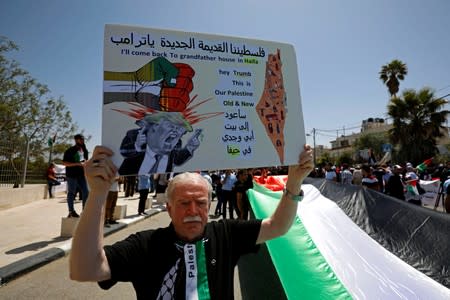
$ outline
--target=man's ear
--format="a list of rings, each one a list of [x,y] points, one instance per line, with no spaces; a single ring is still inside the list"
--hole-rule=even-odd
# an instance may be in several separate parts
[[[167,201],[166,204],[167,211],[170,217],[172,218],[172,212],[171,214],[172,207],[169,201]]]

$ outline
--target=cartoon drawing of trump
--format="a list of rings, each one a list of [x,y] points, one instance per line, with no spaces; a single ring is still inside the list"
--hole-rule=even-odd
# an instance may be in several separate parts
[[[194,152],[200,146],[200,135],[203,129],[196,129],[194,133],[183,148],[181,139],[186,133],[194,131],[191,125],[180,112],[155,112],[145,116],[143,119],[135,121],[140,128],[129,130],[124,138],[120,147],[120,152],[125,158],[119,169],[119,175],[132,175],[136,174],[140,175],[158,173],[167,173],[172,171],[174,166],[179,166],[183,164],[192,157]]]

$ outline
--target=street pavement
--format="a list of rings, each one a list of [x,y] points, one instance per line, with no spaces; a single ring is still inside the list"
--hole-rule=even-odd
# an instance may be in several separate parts
[[[70,252],[72,237],[61,237],[61,226],[63,217],[67,217],[68,211],[65,193],[58,193],[54,199],[43,199],[27,204],[3,210],[0,210],[0,226],[1,230],[0,249],[0,286],[20,276],[36,269],[50,262],[65,256]],[[164,205],[153,202],[152,208],[146,210],[149,216],[141,216],[137,215],[139,198],[139,194],[135,193],[133,197],[125,198],[123,192],[119,192],[118,205],[127,205],[127,212],[125,218],[117,220],[118,224],[105,228],[105,236],[127,227],[131,224],[141,221],[164,210]],[[75,202],[75,208],[78,213],[82,212],[81,201]],[[152,201],[152,193],[148,197]]]

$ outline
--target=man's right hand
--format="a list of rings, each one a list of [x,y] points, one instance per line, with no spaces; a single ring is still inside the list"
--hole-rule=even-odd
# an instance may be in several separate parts
[[[116,177],[117,169],[110,157],[114,154],[109,148],[101,146],[96,146],[92,156],[84,165],[86,177],[90,188],[89,196],[73,236],[72,245],[69,262],[70,266],[70,275],[71,280],[96,282],[106,280],[111,278],[111,271],[103,247],[103,234],[104,214],[103,207],[105,204],[109,190]]]
[[[101,146],[96,146],[93,154],[90,160],[87,161],[84,165],[86,177],[90,188],[92,193],[96,193],[107,194],[111,186],[115,179],[116,175],[118,169],[113,163],[111,159],[113,152],[109,148]]]

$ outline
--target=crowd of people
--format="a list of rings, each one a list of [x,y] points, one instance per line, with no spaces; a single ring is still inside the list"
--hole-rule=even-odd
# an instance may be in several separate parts
[[[431,165],[424,168],[416,168],[409,162],[403,165],[391,164],[377,164],[376,159],[371,159],[368,163],[351,166],[347,164],[335,165],[329,162],[317,167],[310,173],[309,177],[317,177],[344,184],[362,185],[368,188],[417,205],[422,205],[421,196],[424,192],[420,184],[420,180],[426,180],[439,179],[441,184],[439,194],[447,196],[444,202],[445,210],[450,213],[450,161],[445,165]],[[210,182],[214,189],[214,195],[218,202],[214,212],[214,216],[220,216],[224,219],[229,218],[248,219],[249,204],[246,191],[253,187],[253,175],[287,175],[287,167],[274,167],[258,169],[244,169],[198,172]],[[177,174],[173,173],[117,177],[116,182],[112,185],[107,204],[107,214],[105,220],[105,226],[116,223],[112,215],[122,183],[125,197],[132,197],[136,191],[140,197],[138,215],[145,215],[145,204],[149,194],[154,193],[153,198],[157,198],[158,194],[163,196],[169,181]],[[88,157],[83,134],[74,135],[75,145],[66,150],[62,164],[66,166],[68,217],[79,217],[73,206],[75,195],[79,194],[84,206],[89,193],[85,179],[83,166]],[[48,190],[50,198],[53,198],[52,188],[60,183],[55,177],[55,166],[52,162],[47,171]]]
[[[247,190],[253,188],[253,174],[258,175],[262,175],[287,174],[287,168],[283,167],[272,167],[274,168],[254,169],[244,169],[209,171],[202,171],[198,173],[207,180],[211,185],[213,189],[213,199],[218,201],[213,216],[218,217],[222,216],[223,219],[237,219],[248,220],[250,207],[249,200],[247,196]],[[114,218],[114,211],[119,196],[119,192],[123,191],[125,198],[133,197],[135,193],[139,194],[138,215],[148,215],[145,211],[148,198],[152,200],[161,197],[165,197],[165,192],[169,182],[178,174],[173,172],[165,174],[153,174],[133,176],[117,176],[111,186],[106,199],[105,209],[104,226],[109,227],[117,222]],[[50,197],[53,197],[51,191],[53,186],[61,183],[54,178],[54,164],[50,164],[48,172],[48,184]],[[72,210],[73,202],[69,206],[69,213],[68,217],[79,217],[77,213]],[[80,194],[80,201],[83,197],[79,187],[75,187],[78,191],[74,194]],[[75,196],[68,193],[68,202]]]
[[[440,197],[443,193],[446,197],[444,205],[447,213],[450,213],[450,161],[445,165],[441,164],[436,166],[432,165],[419,168],[415,167],[409,162],[403,165],[389,165],[385,164],[381,165],[367,163],[350,166],[346,163],[336,166],[329,162],[317,168],[311,172],[310,176],[321,178],[342,184],[347,184],[360,185],[405,201],[418,205],[422,205],[421,196],[425,191],[420,184],[420,180],[430,181],[435,179],[439,179],[441,184],[438,195]]]
[[[213,200],[217,200],[218,202],[213,213],[216,218],[222,216],[223,219],[240,219],[245,220],[249,219],[249,211],[250,207],[249,200],[247,196],[247,190],[253,188],[253,175],[272,174],[287,174],[287,168],[275,167],[267,169],[238,169],[232,170],[204,171],[197,172],[210,183],[213,189]],[[118,188],[120,191],[123,182],[124,197],[132,197],[136,191],[139,193],[138,215],[146,215],[145,208],[145,203],[149,197],[155,199],[160,195],[164,195],[168,184],[178,173],[173,173],[119,177],[119,184]]]

